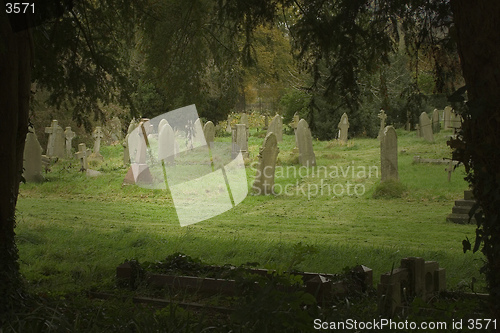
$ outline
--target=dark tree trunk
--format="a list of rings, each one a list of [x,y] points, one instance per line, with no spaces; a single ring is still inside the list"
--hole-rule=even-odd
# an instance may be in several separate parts
[[[461,142],[454,142],[455,156],[461,160],[469,170],[468,179],[473,187],[474,193],[484,213],[484,219],[478,219],[476,245],[482,244],[481,250],[488,260],[484,268],[491,297],[491,305],[495,318],[500,319],[500,137],[500,0],[481,0],[477,1],[463,0],[451,0],[459,53],[464,78],[467,88],[467,112],[464,116],[464,122]]]
[[[25,30],[17,33],[13,33],[2,6],[0,13],[0,316],[18,303],[21,286],[18,263],[18,254],[14,239],[15,215],[15,210],[22,171],[24,144],[27,132],[29,104],[31,89],[31,71],[33,47],[30,30]]]

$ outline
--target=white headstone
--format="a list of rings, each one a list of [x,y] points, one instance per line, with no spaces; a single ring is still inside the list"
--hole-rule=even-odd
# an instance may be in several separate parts
[[[176,150],[175,139],[175,135],[173,130],[168,123],[163,125],[161,130],[158,136],[158,159],[166,162],[167,163],[173,163],[175,158]]]

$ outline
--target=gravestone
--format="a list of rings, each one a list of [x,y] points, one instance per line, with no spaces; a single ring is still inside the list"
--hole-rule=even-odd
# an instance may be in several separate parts
[[[451,106],[446,106],[444,109],[444,115],[443,113],[444,123],[444,130],[451,128],[451,124],[452,108]]]
[[[215,127],[212,121],[208,121],[204,126],[203,130],[204,132],[205,139],[208,146],[211,147],[213,144],[215,140]]]
[[[244,124],[237,124],[233,127],[232,140],[233,146],[232,153],[232,157],[235,158],[239,153],[241,151],[243,157],[249,158],[248,145],[248,127]]]
[[[378,117],[380,120],[380,127],[378,135],[379,140],[380,139],[382,135],[385,128],[385,124],[387,117],[384,110],[382,109],[381,109],[378,115]]]
[[[226,130],[227,133],[232,133],[231,122],[232,122],[232,118],[229,114],[228,116]]]
[[[249,127],[249,123],[248,116],[246,113],[243,113],[241,116],[239,124],[243,124],[247,126],[247,128]]]
[[[268,128],[267,133],[268,134],[272,132],[273,133],[275,133],[276,137],[279,143],[280,142],[282,141],[282,121],[281,116],[277,114],[271,121]]]
[[[90,155],[91,154],[90,149],[87,149],[85,143],[80,143],[78,146],[78,152],[75,153],[75,155],[79,160],[81,164],[81,168],[80,171],[84,171],[88,169],[88,158]]]
[[[101,127],[97,126],[94,131],[92,135],[95,140],[94,143],[94,147],[93,152],[91,156],[94,160],[95,159],[103,160],[103,156],[100,154],[100,150],[101,140],[102,139],[104,135],[102,131]]]
[[[64,133],[65,137],[66,149],[66,154],[67,158],[72,158],[73,156],[71,151],[72,147],[72,141],[76,135],[71,129],[71,127],[66,127],[66,129]]]
[[[398,164],[397,135],[395,130],[393,126],[386,126],[380,138],[381,174],[381,182],[391,179],[398,180]]]
[[[264,195],[273,194],[276,161],[279,151],[278,144],[276,136],[273,132],[269,132],[264,139],[263,145],[260,149],[258,157],[258,164],[255,179],[252,188],[258,195]]]
[[[299,151],[299,163],[303,166],[311,167],[316,165],[315,155],[313,150],[312,141],[312,136],[309,127],[307,123],[304,119],[301,119],[298,124],[296,132],[296,141]]]
[[[340,121],[338,125],[339,131],[339,140],[344,143],[347,143],[348,138],[348,134],[349,124],[348,117],[346,113],[345,112],[342,116]]]
[[[53,157],[64,158],[65,152],[65,141],[64,132],[61,126],[59,126],[57,120],[53,120],[51,126],[45,128],[45,133],[49,134],[46,155],[49,157]]]
[[[26,182],[39,182],[43,181],[42,170],[42,148],[40,144],[34,131],[34,129],[30,128],[30,131],[27,133],[25,142],[23,162],[23,176]]]
[[[168,123],[163,125],[161,130],[158,136],[158,159],[167,163],[174,163],[175,156],[176,152],[175,139],[175,135],[173,129]]]
[[[416,124],[415,127],[417,138],[421,138],[422,134],[421,136],[420,125],[418,124]]]
[[[421,136],[427,141],[432,142],[434,141],[433,133],[432,129],[432,125],[427,113],[423,112],[422,112],[419,118],[419,124]]]
[[[439,111],[436,109],[434,109],[432,116],[432,125],[433,133],[438,133],[440,132],[440,128]]]
[[[264,116],[264,126],[263,130],[266,130],[267,131],[269,127],[269,117],[267,113]]]
[[[162,128],[167,124],[169,124],[167,120],[165,119],[161,119],[158,126],[158,131],[157,129],[158,134],[160,133]]]

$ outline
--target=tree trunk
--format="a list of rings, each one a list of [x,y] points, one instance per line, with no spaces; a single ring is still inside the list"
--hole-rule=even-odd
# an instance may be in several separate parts
[[[27,132],[30,94],[31,90],[31,71],[33,47],[30,30],[13,33],[2,6],[0,13],[0,316],[18,303],[21,284],[17,259],[18,255],[14,237],[15,217],[15,210],[22,172],[24,144]]]
[[[462,0],[451,0],[459,54],[464,77],[467,88],[467,110],[464,119],[461,143],[455,144],[455,156],[462,161],[469,170],[468,178],[473,188],[474,193],[484,213],[484,219],[478,218],[476,247],[482,242],[481,250],[488,259],[484,269],[491,297],[491,307],[495,318],[500,319],[500,32],[500,0],[482,0],[478,1]]]

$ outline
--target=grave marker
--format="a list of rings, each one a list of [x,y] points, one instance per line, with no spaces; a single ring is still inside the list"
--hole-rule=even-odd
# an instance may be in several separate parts
[[[249,123],[248,116],[246,113],[244,113],[241,115],[240,122],[238,123],[246,125],[247,129],[249,127]]]
[[[423,112],[422,112],[419,118],[420,131],[421,135],[426,141],[433,142],[434,140],[432,129],[432,125],[427,113]]]
[[[381,178],[381,182],[391,179],[398,180],[398,166],[397,135],[395,130],[393,126],[387,126],[384,130],[380,139]]]
[[[92,136],[95,140],[94,143],[94,147],[93,152],[91,156],[93,158],[103,160],[103,156],[100,153],[100,149],[101,139],[102,139],[104,135],[102,131],[101,127],[97,126],[94,131]]]
[[[85,143],[80,143],[78,146],[78,152],[75,153],[76,157],[80,160],[81,166],[81,167],[80,171],[84,171],[88,169],[88,161],[87,159],[90,155],[91,154],[90,149],[87,149]]]
[[[64,133],[65,137],[66,149],[66,154],[67,158],[72,158],[73,156],[71,151],[72,147],[72,141],[76,135],[71,129],[71,127],[66,127],[66,129]]]
[[[439,111],[436,109],[434,109],[432,116],[432,127],[433,133],[438,133],[440,132],[440,128]]]
[[[273,133],[276,135],[276,139],[280,142],[282,141],[282,121],[281,116],[277,114],[271,121],[268,128],[267,133],[268,134],[272,132]]]
[[[303,166],[311,167],[316,165],[315,155],[313,150],[312,141],[312,136],[309,127],[307,123],[304,119],[301,119],[298,124],[296,132],[296,142],[298,146],[299,150],[299,163]]]
[[[345,112],[342,116],[340,121],[338,125],[339,131],[339,140],[344,143],[347,143],[348,138],[348,134],[349,124],[348,117],[346,113]]]
[[[24,149],[23,176],[26,182],[38,182],[43,181],[42,170],[42,148],[40,144],[34,131],[31,127],[30,130],[27,134]]]
[[[263,145],[260,149],[258,157],[259,162],[258,163],[256,175],[252,188],[259,195],[264,195],[273,194],[276,161],[279,151],[278,144],[276,136],[273,132],[269,132],[264,139]]]
[[[208,121],[204,126],[203,130],[207,146],[212,146],[215,140],[215,127],[212,121]]]
[[[58,125],[58,120],[52,120],[51,127],[45,127],[45,133],[49,134],[46,155],[49,157],[55,157],[64,158],[65,152],[65,142],[64,133],[62,127]]]
[[[248,127],[244,124],[236,124],[233,128],[232,139],[233,146],[232,155],[235,159],[241,150],[243,157],[248,157],[249,155],[248,148]]]

